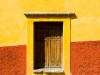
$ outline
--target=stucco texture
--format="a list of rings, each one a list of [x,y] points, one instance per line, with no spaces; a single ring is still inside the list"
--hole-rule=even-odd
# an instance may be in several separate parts
[[[26,46],[25,45],[21,45],[19,46],[12,46],[0,47],[0,75],[26,75]]]
[[[71,74],[74,75],[100,75],[100,41],[85,41],[83,42],[72,42],[71,45]]]
[[[0,38],[0,46],[4,46],[21,45],[26,45],[27,43],[27,19],[24,14],[26,12],[75,12],[75,13],[77,17],[76,19],[72,19],[71,22],[71,41],[89,41],[100,40],[100,33],[98,33],[100,29],[100,9],[99,11],[100,5],[100,1],[98,0],[80,0],[62,0],[63,1],[59,0],[27,0],[0,0]]]
[[[70,70],[72,71],[70,71],[72,75],[99,75],[100,73],[100,41],[86,41],[82,42],[71,42],[71,52],[70,50],[71,54],[70,58],[71,62],[70,64],[71,69]],[[21,45],[19,46],[12,46],[0,47],[0,75],[26,75],[26,47],[25,45]]]

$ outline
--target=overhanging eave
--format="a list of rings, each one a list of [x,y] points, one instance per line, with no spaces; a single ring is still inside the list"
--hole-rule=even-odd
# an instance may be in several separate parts
[[[27,17],[32,17],[30,18],[34,17],[32,18],[37,17],[43,17],[41,18],[46,17],[54,17],[52,18],[57,17],[64,17],[62,18],[67,17],[72,18],[76,18],[76,16],[74,12],[26,12],[23,14]]]

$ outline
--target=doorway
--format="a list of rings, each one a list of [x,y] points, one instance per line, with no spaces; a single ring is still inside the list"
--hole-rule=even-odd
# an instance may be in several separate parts
[[[63,43],[62,45],[63,41],[63,22],[34,22],[34,69],[47,68],[61,68],[62,66],[62,53],[63,49],[62,51]]]

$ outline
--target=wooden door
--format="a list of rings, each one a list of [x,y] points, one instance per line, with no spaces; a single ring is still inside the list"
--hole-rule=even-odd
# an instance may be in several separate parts
[[[48,26],[49,24],[49,48],[50,52],[50,56],[49,60],[50,58],[49,63],[50,61],[49,66],[51,68],[55,68],[59,67],[60,69],[61,65],[61,61],[62,51],[62,22],[49,22]]]
[[[59,67],[60,69],[61,65],[61,62],[62,58],[61,60],[62,52],[62,29],[63,23],[61,22],[36,22],[34,23],[35,27],[35,42],[34,57],[34,68],[57,68]]]

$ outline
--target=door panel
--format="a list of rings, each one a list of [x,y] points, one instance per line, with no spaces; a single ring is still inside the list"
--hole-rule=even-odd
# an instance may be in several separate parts
[[[48,57],[49,55],[48,50],[48,46],[47,42],[48,42],[46,38],[45,43],[45,68],[48,68],[49,64],[48,66]]]
[[[61,67],[61,55],[62,53],[61,51],[62,47],[61,49],[62,44],[61,46],[62,37],[61,39],[62,34],[61,36],[62,32],[62,23],[60,22],[51,22],[53,23],[49,23],[49,33],[50,37],[49,35],[50,39],[49,38],[50,42],[50,68],[54,68]]]
[[[49,37],[53,39],[55,39],[55,30],[50,30],[49,33],[50,31],[49,35],[51,35]]]
[[[43,21],[43,23],[39,22],[36,22],[34,23],[35,27],[35,41],[34,39],[35,43],[34,42],[35,46],[34,49],[35,47],[34,52],[34,60],[35,58],[34,63],[34,67],[35,69],[40,68],[48,67],[47,66],[48,62],[47,61],[47,56],[46,58],[47,54],[47,45],[46,45],[48,33],[47,24],[46,25]]]
[[[47,30],[47,26],[46,22],[34,22],[35,24],[35,29],[38,30]]]
[[[35,45],[36,43],[35,47],[36,51],[35,49],[35,68],[37,68],[41,67],[39,68],[44,67],[45,59],[44,61],[45,54],[44,53],[45,51],[43,50],[45,50],[43,46],[44,46],[44,40],[36,40]],[[38,55],[37,56],[37,54],[38,54]]]
[[[60,67],[61,65],[61,40],[57,40],[56,43],[56,61],[55,59],[56,63],[55,62],[56,66]]]
[[[55,40],[50,40],[50,67],[54,67],[55,65]]]
[[[60,69],[61,65],[61,61],[62,47],[62,33],[63,23],[61,22],[37,22],[33,23],[35,24],[35,44],[34,59],[35,59],[34,62],[35,64],[34,65],[35,67],[33,68],[45,68],[43,67],[50,68],[55,68],[59,67]]]

